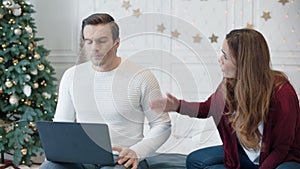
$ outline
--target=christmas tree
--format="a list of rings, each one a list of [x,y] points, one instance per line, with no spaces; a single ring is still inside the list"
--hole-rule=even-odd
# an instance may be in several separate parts
[[[34,13],[33,5],[26,1],[20,0],[0,0],[0,37],[0,102],[0,152],[13,155],[13,161],[14,165],[24,164],[28,165],[32,164],[31,158],[43,152],[35,124],[36,121],[43,120],[52,120],[57,100],[55,71],[48,60],[49,50],[45,49],[42,45],[37,45],[37,42],[43,39],[36,37],[36,29],[34,20],[30,14]]]

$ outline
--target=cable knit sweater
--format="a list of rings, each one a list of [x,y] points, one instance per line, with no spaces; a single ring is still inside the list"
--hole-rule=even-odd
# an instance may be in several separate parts
[[[136,152],[139,158],[144,158],[148,156],[161,146],[168,138],[171,132],[170,127],[171,126],[170,119],[167,113],[156,113],[149,108],[149,100],[161,97],[160,89],[157,81],[150,71],[140,66],[129,61],[122,61],[118,68],[107,72],[97,72],[92,67],[92,63],[88,62],[78,65],[72,67],[65,72],[63,76],[60,84],[58,102],[56,112],[54,117],[54,121],[80,122],[95,123],[105,123],[109,126],[111,141],[113,146],[121,146],[130,148]],[[143,131],[145,116],[150,126],[150,131],[144,136]]]

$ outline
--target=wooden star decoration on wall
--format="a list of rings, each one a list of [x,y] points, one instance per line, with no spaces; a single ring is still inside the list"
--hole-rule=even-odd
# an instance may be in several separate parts
[[[137,9],[133,10],[133,16],[139,17],[141,14],[140,9]]]
[[[129,1],[123,1],[123,3],[122,7],[124,7],[127,11],[130,6],[131,6]]]
[[[284,5],[290,1],[288,0],[279,0],[278,2],[282,4],[283,5]]]
[[[165,27],[163,23],[159,25],[157,25],[157,31],[163,33],[166,28]]]
[[[211,40],[211,43],[215,43],[213,42],[217,43],[218,36],[217,36],[213,34],[212,35],[212,36],[208,38]]]
[[[251,29],[253,29],[254,25],[253,27],[253,24],[247,23],[247,24],[246,28]]]
[[[171,31],[171,36],[174,38],[178,38],[180,34],[176,29],[175,31]]]
[[[271,19],[270,12],[267,12],[263,11],[263,15],[261,17],[265,19],[266,22],[268,19]]]
[[[199,34],[195,34],[197,35],[193,36],[193,42],[196,43],[200,43],[202,38],[202,36],[201,38]]]

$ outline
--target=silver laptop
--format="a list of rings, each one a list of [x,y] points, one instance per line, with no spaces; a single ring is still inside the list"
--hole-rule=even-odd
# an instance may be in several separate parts
[[[115,165],[117,160],[116,156],[112,155],[111,143],[107,124],[89,123],[82,123],[60,122],[43,121],[39,121],[37,124],[38,131],[47,160],[57,162],[75,163],[90,164],[97,164],[103,166],[108,166]]]

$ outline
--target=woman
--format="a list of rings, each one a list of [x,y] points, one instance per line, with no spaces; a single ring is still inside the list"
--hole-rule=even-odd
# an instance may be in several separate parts
[[[231,31],[225,38],[222,49],[223,54],[220,56],[219,61],[224,77],[222,82],[214,93],[205,102],[197,103],[193,103],[180,100],[169,94],[164,98],[157,100],[153,100],[150,104],[151,108],[163,112],[176,111],[181,114],[199,118],[205,118],[209,116],[213,116],[216,123],[223,142],[223,146],[218,146],[197,150],[188,155],[186,163],[187,168],[191,169],[196,168],[230,168],[235,169],[240,168],[245,169],[250,168],[271,169],[300,168],[300,116],[299,101],[295,91],[285,75],[281,72],[270,69],[270,56],[268,46],[262,34],[252,29],[240,29]]]

